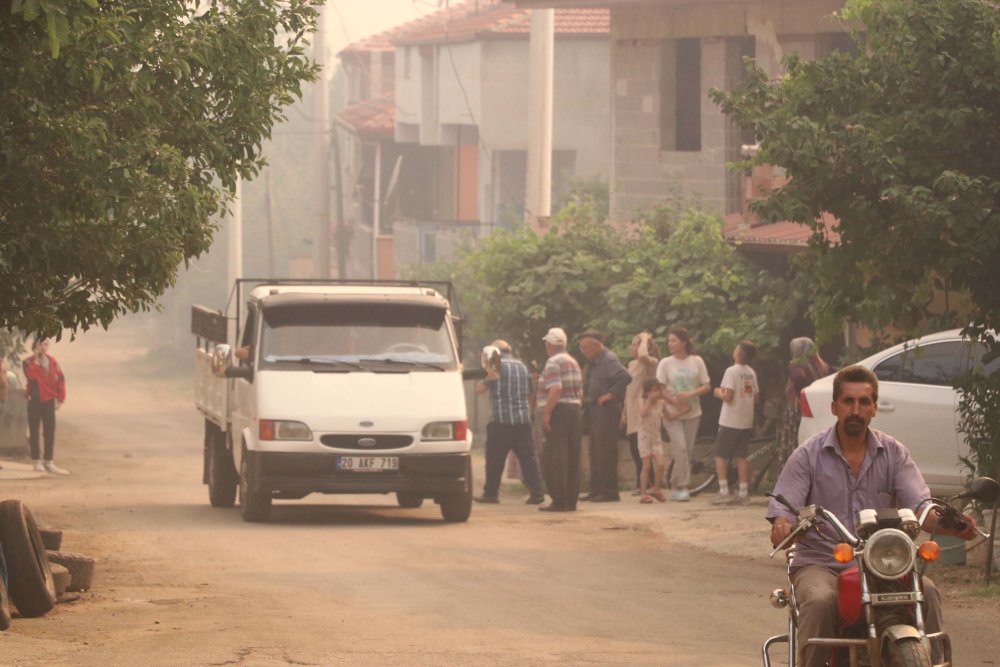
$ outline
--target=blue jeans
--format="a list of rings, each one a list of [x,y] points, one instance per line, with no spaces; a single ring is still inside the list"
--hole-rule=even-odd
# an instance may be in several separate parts
[[[543,493],[530,423],[513,425],[489,422],[486,431],[486,478],[483,491],[484,496],[492,498],[498,497],[501,478],[508,454],[512,449],[518,458],[522,471],[524,484],[532,495],[542,495]]]

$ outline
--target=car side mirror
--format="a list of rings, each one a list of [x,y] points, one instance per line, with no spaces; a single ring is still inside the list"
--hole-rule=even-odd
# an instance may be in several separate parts
[[[253,368],[248,366],[231,366],[225,369],[225,377],[233,379],[245,379],[249,381],[252,381],[254,373]]]

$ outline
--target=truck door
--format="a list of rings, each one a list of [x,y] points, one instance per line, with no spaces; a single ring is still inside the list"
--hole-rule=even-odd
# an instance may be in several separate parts
[[[246,429],[252,428],[254,418],[256,414],[256,399],[254,383],[251,375],[251,379],[241,378],[233,378],[233,382],[232,441],[234,456],[234,462],[238,471],[241,463],[242,453],[242,437]],[[245,358],[239,359],[239,364],[256,370],[256,359],[258,348],[257,342],[259,317],[257,304],[248,303],[247,316],[241,332],[239,344],[241,349],[246,351]]]

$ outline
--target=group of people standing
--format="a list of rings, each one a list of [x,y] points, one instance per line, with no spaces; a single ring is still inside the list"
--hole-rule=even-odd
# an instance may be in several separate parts
[[[32,342],[32,355],[22,361],[22,370],[26,379],[25,392],[29,432],[29,445],[35,471],[53,474],[70,474],[58,466],[53,461],[55,440],[56,412],[66,400],[66,388],[65,377],[56,359],[48,354],[50,342],[48,338],[38,337]],[[9,390],[6,361],[0,358],[0,408],[8,399]]]
[[[543,338],[548,358],[531,390],[527,366],[514,358],[509,344],[499,339],[492,344],[502,353],[499,372],[478,384],[477,393],[490,392],[492,416],[487,428],[485,485],[476,502],[497,503],[504,463],[511,450],[517,456],[529,494],[528,504],[543,504],[542,476],[552,502],[541,511],[574,512],[578,502],[613,502],[621,500],[617,483],[619,430],[624,426],[636,468],[637,490],[641,502],[667,501],[661,490],[667,458],[660,428],[669,438],[671,499],[682,502],[690,499],[691,457],[702,414],[700,398],[712,390],[705,362],[697,353],[689,332],[683,326],[670,329],[667,340],[669,355],[662,358],[652,333],[642,332],[633,337],[627,368],[607,346],[601,332],[589,329],[579,336],[580,353],[587,361],[586,378],[575,358],[567,350],[568,339],[564,330],[555,326]],[[757,350],[750,341],[742,341],[733,352],[734,365],[728,369],[714,395],[723,402],[716,462],[723,469],[735,458],[740,475],[739,495],[730,496],[727,481],[722,481],[718,502],[747,502],[746,447],[753,427],[754,405],[760,390],[751,364]],[[583,410],[590,416],[589,489],[580,496],[580,460]],[[538,458],[531,437],[532,413],[539,424],[544,443]]]

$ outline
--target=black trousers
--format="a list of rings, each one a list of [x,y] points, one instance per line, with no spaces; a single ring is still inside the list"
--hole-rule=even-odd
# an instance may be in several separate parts
[[[548,491],[554,506],[576,509],[580,485],[580,458],[582,427],[581,407],[575,404],[561,403],[554,407],[550,420],[551,430],[545,434],[543,457],[543,471]]]
[[[32,459],[39,460],[39,426],[44,432],[44,460],[49,461],[53,460],[55,429],[55,400],[43,402],[28,400],[27,405],[27,411],[29,430],[29,445]]]
[[[640,483],[642,468],[642,458],[640,455],[638,447],[638,432],[634,433],[629,433],[627,437],[629,444],[630,453],[634,463],[636,471],[636,489],[640,488]]]
[[[513,450],[521,466],[524,484],[532,495],[543,495],[543,490],[538,469],[538,465],[535,453],[530,423],[513,425],[496,422],[488,422],[486,432],[486,478],[483,491],[484,496],[492,498],[498,497],[500,484],[508,453]]]
[[[590,466],[590,494],[613,498],[619,498],[617,474],[619,429],[622,407],[621,401],[612,399],[601,405],[591,404],[589,408],[591,430],[590,435],[589,460]]]

